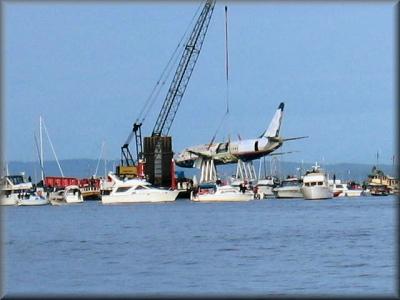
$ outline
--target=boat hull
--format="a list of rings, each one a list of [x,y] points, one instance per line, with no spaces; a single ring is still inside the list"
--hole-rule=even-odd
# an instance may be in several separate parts
[[[279,188],[275,190],[277,194],[277,198],[303,198],[303,194],[300,187],[296,188]]]
[[[190,199],[195,202],[232,202],[249,201],[255,198],[253,193],[234,193],[212,194],[206,194],[193,196],[192,192]]]
[[[350,197],[358,197],[362,195],[363,194],[363,190],[346,190],[345,192],[345,196]]]
[[[11,196],[9,197],[1,197],[0,204],[3,205],[16,205],[17,203],[18,198],[16,197]]]
[[[304,199],[309,200],[316,200],[329,199],[333,198],[333,193],[328,187],[324,186],[313,186],[311,187],[302,187],[302,189],[301,189],[303,193]]]
[[[32,206],[43,205],[47,205],[49,204],[49,200],[45,198],[37,197],[33,198],[27,199],[21,199],[17,201],[17,205],[20,206]]]
[[[170,202],[175,201],[180,191],[178,190],[171,191],[165,190],[167,191],[160,191],[156,193],[155,192],[139,193],[128,195],[112,195],[114,194],[106,195],[102,195],[101,200],[103,204],[117,204],[140,203],[149,203],[166,202]]]
[[[276,196],[273,190],[275,188],[272,186],[258,186],[257,189],[257,194],[259,195],[260,199],[273,198]]]
[[[49,200],[52,205],[72,204],[82,203],[84,201],[82,197],[83,196],[77,196],[70,195],[61,197],[59,196],[54,196],[50,195]]]

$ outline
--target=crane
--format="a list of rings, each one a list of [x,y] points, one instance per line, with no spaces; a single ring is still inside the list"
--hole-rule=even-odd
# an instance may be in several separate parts
[[[215,4],[215,0],[207,0],[196,22],[185,46],[176,71],[161,109],[151,135],[154,147],[151,151],[154,155],[154,177],[159,185],[162,174],[161,165],[162,154],[162,150],[160,142],[162,137],[167,136],[173,122],[197,60],[208,28]],[[130,142],[135,136],[136,144],[136,156],[137,162],[143,158],[143,150],[141,132],[142,122],[135,122],[131,133],[125,143],[121,148],[121,166],[117,169],[117,173],[123,173],[122,170],[132,171],[134,167],[134,160],[129,149]]]
[[[153,151],[154,155],[154,182],[157,186],[162,184],[162,176],[163,172],[162,167],[162,159],[161,136],[167,136],[169,132],[185,91],[199,55],[205,37],[215,4],[215,0],[207,0],[201,13],[195,25],[186,45],[177,69],[159,114],[151,135],[154,139],[154,147]]]

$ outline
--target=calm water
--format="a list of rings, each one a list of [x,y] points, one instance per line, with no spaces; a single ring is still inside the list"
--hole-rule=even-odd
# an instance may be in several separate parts
[[[122,295],[131,296],[147,294],[152,295],[310,295],[394,295],[396,291],[397,219],[397,197],[385,197],[347,198],[322,201],[288,200],[260,200],[243,203],[193,203],[187,200],[179,200],[174,203],[104,206],[97,200],[69,206],[7,207],[3,209],[3,241],[5,253],[4,284],[6,295],[36,294],[75,295]]]

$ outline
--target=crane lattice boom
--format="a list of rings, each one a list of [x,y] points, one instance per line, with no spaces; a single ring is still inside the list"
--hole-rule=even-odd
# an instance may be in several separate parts
[[[158,117],[151,136],[167,136],[183,96],[197,60],[205,37],[215,4],[215,0],[207,0],[205,5],[197,21],[186,45],[177,69]]]

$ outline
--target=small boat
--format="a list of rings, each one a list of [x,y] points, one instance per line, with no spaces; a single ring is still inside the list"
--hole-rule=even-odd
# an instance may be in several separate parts
[[[19,200],[25,198],[27,194],[29,194],[33,187],[32,183],[26,180],[25,176],[21,175],[7,175],[2,178],[0,184],[1,188],[0,193],[0,205],[16,205]]]
[[[80,190],[78,186],[76,185],[71,185],[67,186],[63,189],[49,193],[49,200],[52,205],[72,204],[73,203],[81,203],[84,201]]]
[[[253,191],[243,188],[244,186],[240,189],[234,186],[230,185],[218,185],[213,182],[208,183],[201,183],[195,190],[191,192],[190,199],[197,202],[220,202],[243,201],[248,201],[254,199],[254,195]]]
[[[348,190],[347,184],[343,183],[342,183],[340,179],[336,179],[334,180],[328,180],[329,186],[332,191],[333,195],[333,197],[344,197],[348,195],[346,194]]]
[[[274,190],[279,184],[279,179],[275,177],[269,176],[268,176],[264,179],[258,180],[256,185],[256,189],[257,193],[256,194],[256,198],[262,199],[265,198],[272,198],[276,196]]]
[[[363,189],[361,185],[356,183],[353,181],[349,183],[348,182],[347,187],[346,196],[349,197],[356,197],[364,195],[366,195],[366,193]]]
[[[375,196],[388,196],[390,192],[389,188],[385,185],[381,184],[371,184],[369,185],[368,186],[368,190],[370,191],[370,195]]]
[[[324,170],[319,167],[316,163],[311,170],[308,170],[303,178],[303,184],[301,189],[303,193],[305,199],[309,200],[330,199],[333,197],[333,193],[329,186],[328,181],[328,177]]]
[[[109,173],[109,177],[111,177],[113,184],[111,191],[108,195],[104,194],[100,197],[103,204],[118,204],[139,203],[143,203],[147,202],[151,203],[162,202],[168,202],[175,201],[179,193],[179,190],[168,190],[154,187],[148,182],[142,179],[136,179],[138,178],[123,180],[118,179],[115,175]]]
[[[283,180],[282,180],[280,185],[274,189],[274,190],[276,194],[277,198],[303,198],[303,194],[301,189],[302,185],[302,179],[300,179],[296,177],[289,177]]]
[[[18,199],[17,204],[19,206],[32,206],[43,205],[47,205],[49,204],[49,200],[43,195],[43,191],[42,190],[38,190],[37,192],[33,191],[25,197],[21,199]]]

